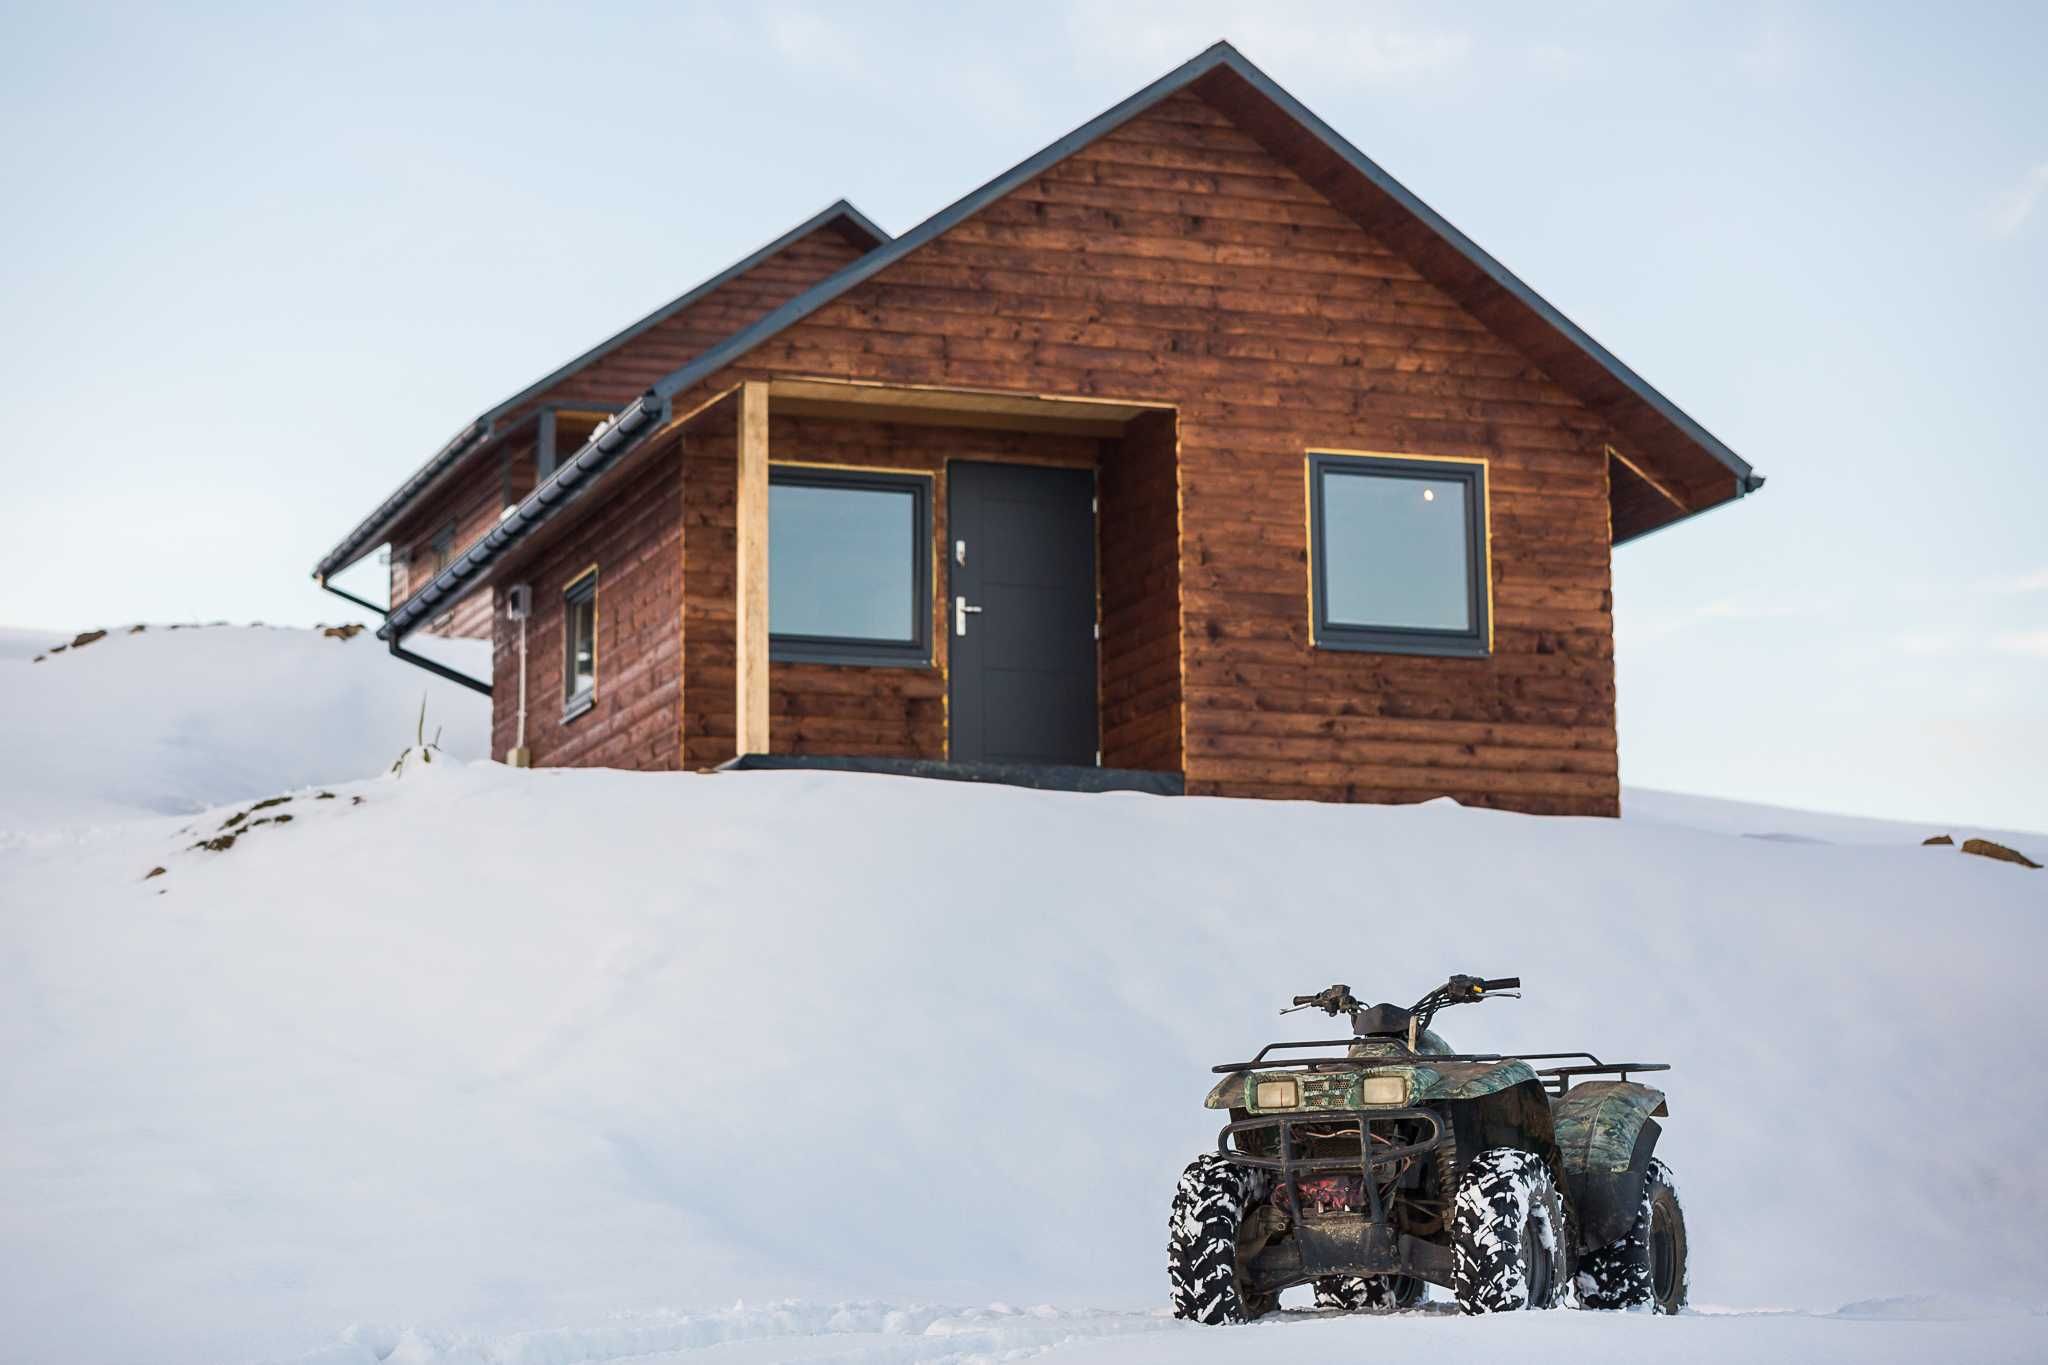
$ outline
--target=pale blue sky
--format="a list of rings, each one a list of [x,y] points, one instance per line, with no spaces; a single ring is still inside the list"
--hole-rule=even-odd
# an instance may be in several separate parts
[[[0,399],[7,420],[0,446],[0,623],[72,628],[145,619],[337,620],[343,609],[306,579],[317,556],[471,415],[842,194],[897,232],[1224,36],[1771,477],[1764,494],[1622,549],[1615,571],[1625,781],[1846,811],[2048,828],[2048,475],[2040,434],[2048,356],[2048,5],[1606,3],[1304,6],[1141,1],[934,11],[902,6],[0,6]]]

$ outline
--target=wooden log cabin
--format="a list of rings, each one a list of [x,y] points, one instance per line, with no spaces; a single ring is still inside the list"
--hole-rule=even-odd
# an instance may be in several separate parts
[[[828,766],[1217,795],[1393,802],[1438,798],[1531,812],[1614,815],[1619,807],[1610,561],[1614,546],[1755,491],[1764,481],[1742,460],[1247,61],[1221,43],[895,239],[841,202],[472,422],[318,564],[319,582],[388,544],[392,600],[379,633],[399,656],[418,630],[490,637],[494,753],[513,763],[655,769]]]

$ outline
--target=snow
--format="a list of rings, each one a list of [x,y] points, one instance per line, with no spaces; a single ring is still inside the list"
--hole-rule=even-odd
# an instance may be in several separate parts
[[[1779,842],[1668,821],[1538,819],[1436,804],[1390,808],[1059,794],[842,774],[515,771],[448,751],[380,777],[411,737],[424,676],[362,639],[231,629],[118,636],[38,664],[0,659],[9,700],[51,708],[40,734],[6,736],[0,811],[84,811],[0,847],[0,1360],[486,1362],[1051,1359],[1119,1363],[1511,1351],[1547,1359],[2035,1359],[2042,1352],[2048,1216],[2047,1096],[2029,1059],[2048,1043],[2048,1004],[2029,976],[2048,944],[2048,874],[1907,843]],[[1408,1001],[1453,971],[1525,977],[1527,998],[1448,1012],[1437,1025],[1457,1046],[1642,1054],[1674,1062],[1662,1154],[1686,1190],[1696,1302],[1735,1307],[1668,1320],[1590,1313],[1334,1320],[1299,1311],[1243,1328],[1195,1329],[1163,1317],[1165,1214],[1180,1167],[1215,1141],[1207,1069],[1274,1038],[1329,1036],[1330,1023],[1273,1017],[1287,997],[1343,979],[1363,997]],[[292,821],[248,829],[223,853],[190,847],[273,791]],[[481,724],[450,703],[447,738],[481,749]],[[198,816],[133,812],[222,801]],[[168,745],[152,717],[194,738]]]
[[[20,630],[0,631],[0,714],[33,720],[0,727],[0,844],[24,836],[152,813],[186,813],[327,779],[373,773],[415,736],[424,699],[428,736],[442,728],[442,744],[458,756],[483,757],[488,751],[488,709],[478,695],[420,669],[402,665],[367,631],[343,640],[310,630],[260,627],[116,626],[105,638],[33,661],[53,644],[66,644],[75,633]],[[416,639],[409,648],[481,678],[489,677],[489,645],[483,641]]]
[[[1623,790],[1623,819],[1784,842],[1884,845],[1918,845],[1931,836],[1950,833],[1958,846],[1965,838],[1980,837],[2023,848],[2048,846],[2048,834],[1998,829],[1937,820],[1905,821],[1838,815],[1632,787]]]

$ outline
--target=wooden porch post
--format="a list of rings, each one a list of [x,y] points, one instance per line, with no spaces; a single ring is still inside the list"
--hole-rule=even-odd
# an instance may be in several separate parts
[[[739,397],[736,520],[737,535],[736,610],[736,753],[742,755],[769,752],[769,588],[768,579],[769,477],[769,390],[766,382],[744,382]]]

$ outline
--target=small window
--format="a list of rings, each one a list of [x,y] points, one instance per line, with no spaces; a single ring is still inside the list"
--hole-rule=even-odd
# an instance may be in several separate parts
[[[564,720],[573,719],[593,706],[596,674],[596,615],[597,571],[593,568],[572,582],[564,591]]]
[[[929,664],[931,648],[930,482],[927,477],[781,466],[771,470],[769,510],[769,606],[772,658],[779,661],[914,666]]]
[[[1314,643],[1322,648],[1397,653],[1485,656],[1491,649],[1485,465],[1479,461],[1312,454],[1309,458]]]

